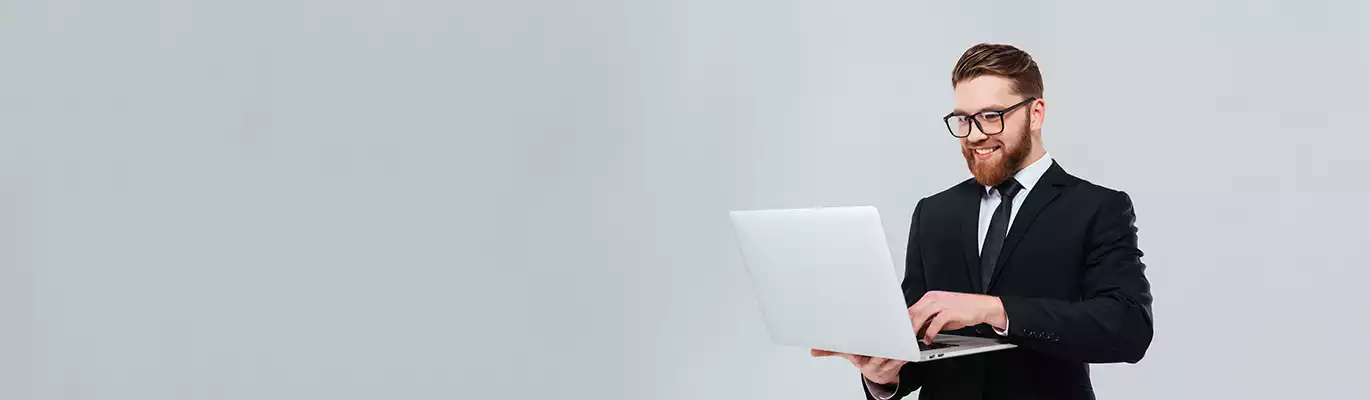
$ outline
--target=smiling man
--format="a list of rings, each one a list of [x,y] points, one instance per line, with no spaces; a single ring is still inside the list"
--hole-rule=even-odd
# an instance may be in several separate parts
[[[981,44],[966,50],[951,74],[956,106],[944,119],[948,132],[957,139],[973,178],[917,202],[910,230],[903,288],[912,324],[927,343],[940,332],[999,338],[1020,346],[1014,349],[919,363],[813,350],[813,356],[841,356],[860,369],[868,399],[901,398],[920,388],[920,399],[1093,399],[1094,394],[1089,375],[1089,363],[1139,362],[1147,350],[1153,336],[1150,285],[1145,276],[1131,199],[1123,192],[1102,187],[1068,174],[1045,150],[1041,136],[1047,110],[1039,67],[1029,54],[1009,45]]]

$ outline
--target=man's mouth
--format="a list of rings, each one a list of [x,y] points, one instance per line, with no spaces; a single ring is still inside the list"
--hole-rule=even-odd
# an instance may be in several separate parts
[[[971,150],[975,155],[977,159],[984,160],[989,158],[996,152],[1000,149],[1000,146],[993,146],[995,147],[977,148]]]

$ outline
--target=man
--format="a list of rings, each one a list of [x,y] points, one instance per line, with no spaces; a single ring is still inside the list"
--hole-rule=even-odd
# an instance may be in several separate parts
[[[842,356],[860,369],[868,399],[898,399],[921,387],[920,399],[1093,399],[1088,363],[1139,362],[1148,348],[1153,335],[1150,291],[1138,245],[1130,196],[1071,176],[1047,154],[1040,135],[1046,112],[1041,73],[1030,55],[1009,45],[979,44],[964,53],[951,74],[956,109],[944,119],[951,134],[959,139],[962,153],[974,178],[919,201],[913,213],[903,285],[912,324],[924,342],[931,342],[939,332],[1005,339],[1019,348],[918,363],[812,350],[814,356]]]

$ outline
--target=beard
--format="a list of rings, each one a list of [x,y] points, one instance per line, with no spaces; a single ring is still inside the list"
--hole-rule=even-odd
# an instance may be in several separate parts
[[[1015,146],[1011,147],[1001,141],[1001,147],[998,151],[1002,152],[999,162],[991,160],[983,162],[976,159],[973,151],[963,145],[962,152],[969,168],[977,182],[985,186],[996,186],[1018,172],[1022,167],[1031,150],[1031,139],[1028,133],[1030,126],[1030,119],[1026,119]]]

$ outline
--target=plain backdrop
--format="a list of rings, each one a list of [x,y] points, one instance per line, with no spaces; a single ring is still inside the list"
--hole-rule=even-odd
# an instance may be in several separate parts
[[[1155,300],[1155,340],[1141,364],[1094,366],[1094,386],[1101,398],[1370,398],[1366,242],[1367,169],[1370,5],[1359,1],[918,2],[906,1],[622,1],[11,0],[0,2],[0,399],[511,399],[830,399],[862,396],[856,372],[843,359],[810,359],[806,351],[770,343],[727,220],[728,209],[870,204],[880,208],[896,260],[901,260],[914,202],[970,176],[940,117],[951,109],[950,69],[965,48],[982,41],[1012,43],[1033,54],[1044,72],[1048,113],[1043,135],[1048,149],[1068,172],[1132,195]]]

